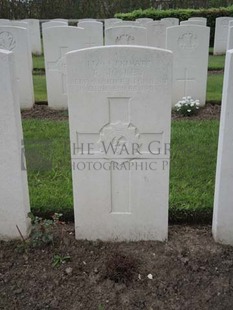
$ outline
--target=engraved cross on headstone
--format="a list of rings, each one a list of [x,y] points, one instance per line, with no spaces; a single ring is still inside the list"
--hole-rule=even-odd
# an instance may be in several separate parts
[[[90,159],[104,159],[107,161],[111,162],[112,166],[117,166],[118,168],[109,170],[110,175],[111,193],[110,192],[111,202],[110,213],[115,214],[130,214],[132,210],[131,199],[131,171],[129,168],[135,159],[151,159],[148,149],[144,150],[144,146],[140,147],[141,155],[136,154],[132,154],[132,145],[135,144],[146,143],[147,147],[151,140],[159,142],[161,147],[163,140],[163,132],[157,133],[139,133],[137,128],[131,123],[131,98],[126,97],[124,98],[108,98],[109,112],[109,123],[103,126],[98,133],[77,133],[77,138],[79,149],[82,141],[90,141],[94,138],[96,145],[94,155]],[[114,152],[111,151],[113,146]],[[121,147],[125,145],[125,149]],[[124,169],[117,169],[121,167]]]
[[[65,54],[69,51],[67,47],[60,47],[59,56],[59,57],[56,61],[52,62],[48,62],[48,70],[51,71],[55,71],[59,72],[62,76],[62,88],[63,94],[65,94],[67,93],[66,80],[66,69]]]
[[[186,68],[184,69],[184,73],[183,77],[177,79],[178,82],[182,82],[184,87],[183,96],[187,96],[191,94],[188,93],[188,84],[194,82],[195,80],[195,78],[194,77],[190,77],[189,73],[188,72],[188,68]]]

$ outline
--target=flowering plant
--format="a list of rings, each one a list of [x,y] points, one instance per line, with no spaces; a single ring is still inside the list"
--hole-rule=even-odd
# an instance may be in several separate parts
[[[185,97],[183,97],[182,100],[178,101],[175,105],[175,111],[183,116],[189,116],[196,115],[198,112],[200,104],[199,100],[195,100],[193,99],[189,96]]]

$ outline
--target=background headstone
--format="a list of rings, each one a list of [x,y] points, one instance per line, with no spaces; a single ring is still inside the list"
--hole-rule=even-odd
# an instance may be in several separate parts
[[[68,26],[68,22],[60,21],[49,21],[51,22],[46,22],[42,23],[42,36],[43,34],[45,29],[52,28],[50,27],[55,27]]]
[[[78,23],[78,27],[82,28],[86,31],[86,35],[89,37],[90,43],[92,40],[93,44],[92,46],[103,46],[103,24],[102,22],[94,21],[82,21]]]
[[[196,20],[192,19],[190,20],[182,21],[181,20],[180,25],[193,25],[206,26],[206,22],[201,20]]]
[[[150,46],[160,48],[165,48],[166,46],[166,24],[161,21],[154,21],[146,24],[147,32],[147,42],[148,46]]]
[[[186,26],[179,26],[167,28],[167,49],[172,51],[174,56],[173,75],[173,99],[172,97],[173,106],[185,96],[191,96],[194,100],[199,99],[201,105],[205,106],[208,68],[209,42],[210,29],[207,27],[191,25]]]
[[[138,22],[143,26],[145,26],[148,22],[152,22],[154,20],[151,18],[140,18],[136,19],[136,22]]]
[[[45,63],[46,73],[46,80],[48,100],[48,104],[50,108],[55,109],[67,109],[67,98],[66,75],[66,65],[65,54],[70,51],[89,47],[98,46],[98,38],[90,38],[87,32],[82,28],[68,26],[70,27],[55,27],[49,28],[44,30],[44,34],[43,38],[44,48]]]
[[[21,238],[16,226],[16,224],[24,237],[28,237],[30,225],[30,222],[26,215],[30,212],[27,178],[27,174],[22,162],[23,156],[22,140],[23,138],[21,122],[20,108],[17,94],[17,87],[14,60],[14,56],[12,52],[4,50],[0,50],[0,103],[0,161],[0,239],[3,240]]]
[[[145,27],[125,26],[121,26],[115,27],[114,25],[114,27],[106,29],[105,34],[105,45],[141,45],[146,46],[147,44],[147,31]]]
[[[112,27],[112,25],[116,23],[121,21],[121,19],[115,18],[108,18],[110,19],[105,19],[104,21],[105,29]]]
[[[41,39],[40,30],[40,24],[38,19],[26,19],[22,21],[24,21],[28,23],[29,27],[30,40],[32,53],[35,55],[41,55],[42,53]]]
[[[6,19],[0,19],[0,25],[10,25],[10,20]]]
[[[229,244],[233,246],[233,197],[232,193],[233,183],[233,145],[232,141],[233,133],[233,60],[233,49],[227,52],[226,58],[224,80],[221,115],[218,147],[217,168],[216,173],[215,194],[214,203],[213,226],[212,228],[215,241],[225,244]]]
[[[20,105],[21,109],[29,109],[33,107],[34,101],[34,95],[32,73],[32,59],[30,43],[28,37],[28,30],[24,28],[16,27],[0,26],[0,48],[14,52],[15,56],[16,74],[16,78],[18,82],[19,93],[19,97]]]
[[[231,27],[229,27],[228,33],[227,46],[227,50],[233,49],[233,26]]]
[[[161,19],[161,23],[162,21],[166,26],[167,27],[178,26],[179,24],[179,19],[177,18],[165,18]]]
[[[213,50],[214,55],[222,55],[226,53],[227,43],[228,29],[229,21],[233,20],[233,18],[231,17],[219,17],[217,18],[216,19],[215,31],[214,46],[214,52]]]
[[[141,26],[141,23],[140,23],[136,21],[122,21],[124,20],[117,22],[112,25],[111,27],[126,26]]]
[[[166,240],[168,230],[168,200],[169,178],[169,154],[165,150],[164,145],[170,141],[172,52],[168,51],[146,47],[120,46],[108,46],[67,53],[68,97],[70,134],[72,152],[73,184],[76,238],[94,240],[98,239],[107,240]],[[134,143],[140,143],[140,154],[134,153],[131,149]],[[115,149],[115,154],[111,151],[104,151],[104,146],[108,147],[111,142]],[[92,143],[92,156],[86,153],[87,143]],[[110,165],[119,165],[123,170],[110,169]],[[123,144],[129,149],[129,153],[120,151]],[[152,141],[151,153],[148,147]],[[80,146],[84,144],[84,154]],[[88,166],[83,170],[83,164]]]
[[[54,22],[59,21],[63,22],[68,23],[68,19],[58,18],[50,20],[52,21],[56,21]]]
[[[195,22],[195,20],[202,21],[204,26],[208,25],[207,24],[207,18],[203,17],[192,17],[187,20],[192,20],[190,21],[194,20]]]

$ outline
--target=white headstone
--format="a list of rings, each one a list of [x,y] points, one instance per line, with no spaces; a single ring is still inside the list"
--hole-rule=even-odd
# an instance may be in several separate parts
[[[34,95],[32,73],[32,60],[31,49],[30,44],[28,38],[28,30],[24,28],[16,27],[0,26],[0,48],[6,50],[13,51],[15,55],[16,72],[16,76],[18,83],[19,93],[19,97],[20,105],[21,109],[29,109],[33,107],[34,101]]]
[[[0,19],[0,25],[9,25],[10,24],[10,20],[6,19]]]
[[[161,22],[165,23],[166,27],[178,26],[179,24],[179,19],[177,18],[164,18],[160,20],[162,21]]]
[[[173,77],[173,99],[172,97],[173,106],[185,96],[191,96],[194,100],[196,99],[200,100],[200,104],[204,107],[206,99],[206,91],[208,67],[209,43],[209,39],[210,31],[209,27],[189,25],[190,26],[179,26],[167,28],[167,49],[172,51],[174,56]]]
[[[68,22],[60,21],[49,21],[51,22],[46,22],[42,23],[42,35],[44,32],[44,30],[52,27],[55,27],[68,26]]]
[[[26,170],[22,170],[22,138],[23,138],[19,103],[17,93],[14,57],[13,53],[5,50],[0,50],[0,103],[1,101],[0,110],[0,195],[0,240],[16,239],[20,239],[20,234],[18,228],[24,237],[28,236],[30,226],[30,222],[26,215],[30,212],[27,178]]]
[[[90,18],[85,18],[83,19],[79,19],[79,22],[84,21],[96,21],[96,19]]]
[[[218,17],[220,18],[216,18],[215,30],[214,47],[214,55],[222,55],[226,53],[227,43],[228,29],[229,21],[233,19],[232,17]]]
[[[28,29],[29,32],[29,25],[26,21],[16,20],[11,20],[10,23],[11,26],[20,27]]]
[[[168,200],[169,178],[169,155],[165,148],[170,143],[172,53],[168,51],[146,47],[120,46],[108,46],[67,53],[68,95],[70,134],[72,153],[72,166],[76,238],[93,240],[97,239],[108,240],[166,240],[168,230]],[[138,152],[133,149],[137,144]],[[89,144],[90,153],[86,153]]]
[[[94,21],[82,21],[78,23],[78,27],[82,28],[86,31],[87,35],[88,36],[90,41],[93,41],[93,47],[96,46],[103,46],[103,24],[102,22]]]
[[[181,20],[180,25],[193,25],[206,26],[206,25],[205,21],[199,20],[192,20],[194,19],[190,20],[182,21]]]
[[[55,18],[57,19],[53,19],[49,21],[56,21],[54,22],[59,21],[63,22],[68,23],[68,19],[59,18]]]
[[[204,26],[208,25],[207,24],[207,18],[203,17],[192,17],[187,20],[192,20],[190,21],[194,20],[195,22],[195,20],[202,21]]]
[[[11,20],[10,22],[10,26],[18,27],[23,28],[25,28],[27,31],[28,40],[29,42],[30,52],[32,55],[32,45],[30,35],[29,23],[25,21],[17,20]],[[33,62],[32,57],[29,58],[31,69],[32,71],[33,69]]]
[[[121,21],[114,23],[111,27],[126,26],[141,26],[141,23],[140,23],[136,21]]]
[[[114,27],[106,29],[105,34],[105,45],[141,45],[146,46],[147,44],[147,31],[145,27],[125,26],[117,26],[119,27]]]
[[[233,183],[233,145],[232,141],[233,133],[233,86],[232,88],[233,80],[233,50],[227,51],[225,67],[224,81],[222,103],[219,137],[218,150],[217,165],[216,176],[213,221],[213,234],[215,241],[225,244],[229,244],[233,246],[233,197],[232,193]]]
[[[229,27],[228,33],[227,46],[227,50],[233,49],[233,27]]]
[[[41,55],[42,53],[41,39],[40,30],[40,24],[38,19],[25,19],[27,20],[23,20],[28,23],[29,27],[30,38],[32,53],[36,55]]]
[[[152,22],[154,20],[151,18],[140,18],[136,19],[136,22],[138,22],[143,26],[145,26],[148,22]]]
[[[94,46],[98,46],[98,42],[93,39],[98,40],[98,38],[90,38],[94,41],[90,41],[88,35],[84,29],[77,27],[70,27],[55,27],[49,28],[44,30],[43,42],[44,46],[45,65],[46,71],[46,79],[48,100],[48,104],[50,108],[55,109],[67,109],[67,99],[66,76],[66,67],[65,54],[70,51],[89,47]]]
[[[29,42],[30,49],[32,54],[31,38],[30,37],[29,25],[28,22],[19,20],[10,20],[9,23],[7,21],[4,25],[2,22],[2,26],[10,26],[23,28],[27,29],[27,33]],[[32,58],[30,58],[31,64],[31,68],[33,68]]]
[[[154,21],[146,24],[147,32],[147,40],[148,46],[156,47],[165,49],[166,45],[166,24],[160,21]]]
[[[112,27],[112,25],[118,22],[121,22],[121,19],[115,18],[108,18],[110,19],[105,19],[104,22],[105,25],[105,29]]]

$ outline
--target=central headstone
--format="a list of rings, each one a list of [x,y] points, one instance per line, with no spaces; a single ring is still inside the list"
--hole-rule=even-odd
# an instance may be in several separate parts
[[[171,90],[172,52],[146,47],[120,46],[108,46],[110,47],[94,48],[67,53],[68,98],[72,160],[72,164],[76,238],[93,240],[97,239],[108,240],[163,240],[167,239],[168,223],[169,156],[171,109]]]

